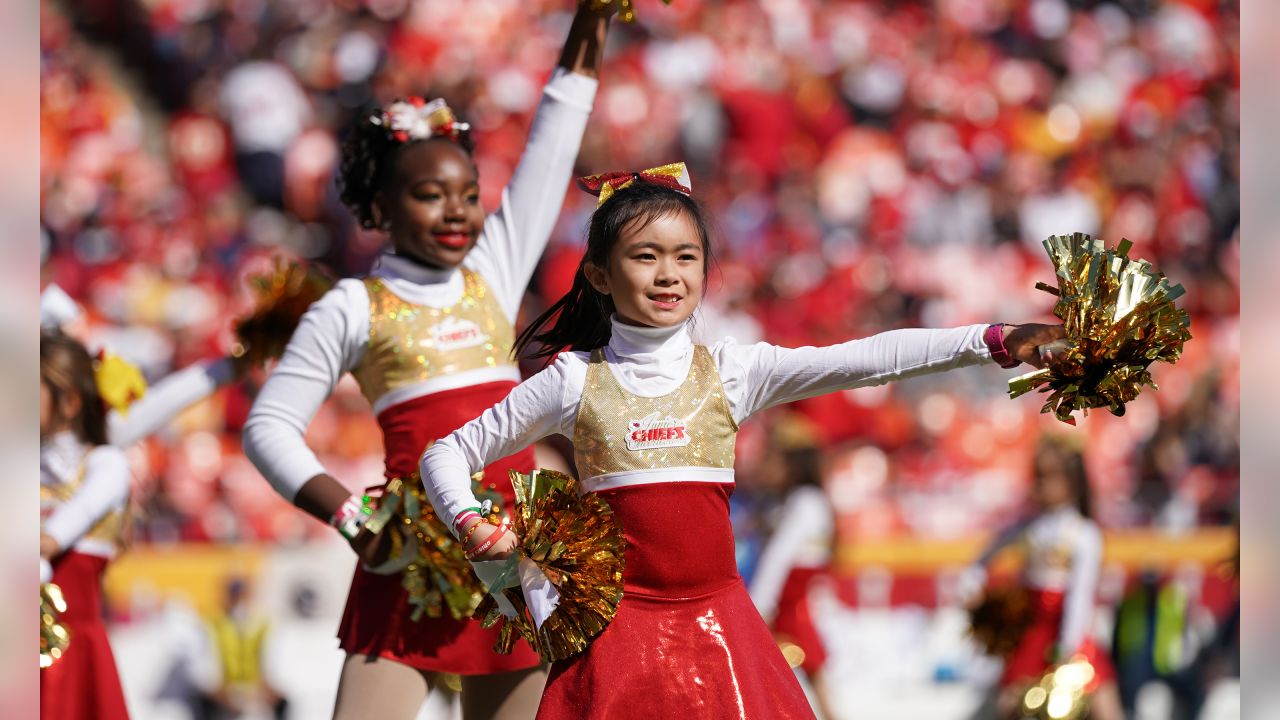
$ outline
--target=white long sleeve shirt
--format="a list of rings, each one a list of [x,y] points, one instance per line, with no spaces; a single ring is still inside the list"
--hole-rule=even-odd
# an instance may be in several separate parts
[[[83,467],[84,476],[78,488],[65,501],[42,503],[42,531],[52,537],[62,549],[72,549],[89,554],[110,557],[117,551],[114,543],[86,536],[96,523],[109,513],[124,510],[127,504],[131,486],[131,474],[127,458],[121,449],[109,445],[87,448],[70,432],[61,432],[42,442],[40,456],[42,486],[57,491],[77,481]]]
[[[123,413],[113,410],[108,415],[108,437],[111,444],[118,447],[127,447],[156,432],[189,406],[210,396],[221,387],[234,379],[233,363],[228,357],[222,359],[198,362],[167,376],[151,387]]]
[[[278,492],[290,501],[308,480],[327,471],[303,440],[306,427],[342,376],[358,365],[369,343],[369,300],[366,287],[360,279],[343,279],[304,315],[275,371],[262,388],[250,412],[243,434],[244,452]],[[513,324],[527,286],[557,220],[597,90],[597,80],[558,68],[544,88],[543,97],[533,120],[526,149],[502,195],[499,208],[486,218],[480,237],[462,264],[483,277]],[[382,279],[390,291],[409,303],[439,308],[456,304],[464,291],[463,275],[458,269],[434,270],[389,253],[381,255],[371,274]],[[510,369],[497,368],[450,375],[446,384],[436,383],[424,394],[491,381]],[[400,394],[375,400],[374,412],[417,396]]]
[[[980,363],[991,356],[982,338],[985,324],[942,330],[897,330],[828,347],[783,348],[764,343],[740,346],[730,339],[709,346],[733,417],[739,425],[756,412],[776,405],[843,389],[882,384],[898,379]],[[430,448],[420,462],[426,491],[439,515],[450,523],[459,511],[479,504],[471,491],[470,476],[494,460],[511,454],[548,435],[559,434],[572,438],[589,359],[589,352],[565,352],[548,367],[518,386],[501,402]],[[685,380],[692,362],[694,345],[687,324],[668,328],[644,328],[623,324],[613,319],[612,337],[603,354],[624,390],[644,397],[658,397],[674,390]]]
[[[1023,582],[1031,589],[1064,592],[1064,610],[1059,636],[1059,645],[1064,657],[1071,655],[1088,636],[1095,606],[1102,561],[1103,544],[1101,531],[1096,523],[1080,514],[1074,506],[1064,506],[1040,514],[1004,530],[982,555],[978,565],[985,566],[1003,548],[1016,542],[1025,542],[1027,557],[1022,572]]]

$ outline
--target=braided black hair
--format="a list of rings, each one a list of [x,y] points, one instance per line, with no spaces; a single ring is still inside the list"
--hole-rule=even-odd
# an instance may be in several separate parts
[[[361,114],[360,119],[349,131],[342,144],[340,169],[338,180],[341,201],[351,210],[363,228],[376,230],[378,223],[373,201],[390,176],[398,151],[415,143],[436,140],[447,140],[458,145],[470,156],[473,150],[473,143],[469,130],[458,130],[453,140],[441,137],[403,142],[396,140],[384,125],[374,123],[371,119],[381,114],[377,108]]]

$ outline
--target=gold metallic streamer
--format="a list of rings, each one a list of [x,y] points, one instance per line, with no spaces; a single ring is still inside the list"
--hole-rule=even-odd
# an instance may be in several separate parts
[[[636,15],[632,0],[588,0],[592,10],[599,10],[608,7],[616,2],[618,6],[618,16],[621,21],[628,23],[634,22]],[[661,0],[666,5],[670,5],[671,0]]]
[[[378,507],[365,526],[370,532],[380,532],[388,525],[403,527],[407,532],[392,532],[391,557],[399,554],[406,537],[412,537],[418,548],[417,558],[402,571],[402,586],[408,594],[408,600],[413,609],[409,619],[416,622],[423,617],[439,618],[447,611],[451,617],[458,620],[470,618],[485,595],[485,590],[466,559],[462,548],[442,521],[437,517],[418,476],[415,472],[407,479],[394,478],[386,485]],[[483,488],[483,473],[477,473],[473,478],[473,490],[481,500],[490,499],[494,516],[501,514],[501,496],[492,488]]]
[[[60,587],[53,583],[43,583],[40,588],[40,667],[43,669],[51,666],[62,657],[71,640],[71,633],[59,620],[60,614],[66,612],[66,604]]]
[[[1095,677],[1094,667],[1082,656],[1078,656],[1054,668],[1043,676],[1040,682],[1028,688],[1023,695],[1022,708],[1023,717],[1041,720],[1078,720],[1087,716],[1089,711],[1089,688]]]
[[[558,589],[561,601],[540,629],[535,626],[518,585],[502,592],[517,610],[516,618],[504,618],[492,596],[486,596],[476,614],[487,628],[501,622],[496,651],[509,654],[518,638],[523,636],[545,661],[552,662],[580,653],[612,621],[623,594],[622,576],[625,563],[625,538],[606,501],[594,493],[580,494],[578,481],[562,473],[539,469],[528,475],[510,472],[517,502],[511,530],[519,537],[518,551],[508,566],[512,573],[520,557],[529,557]]]
[[[1188,312],[1175,306],[1173,301],[1185,293],[1181,285],[1172,285],[1146,261],[1126,257],[1132,243],[1123,239],[1116,249],[1107,249],[1102,241],[1080,232],[1069,236],[1051,236],[1043,243],[1057,272],[1058,288],[1037,282],[1036,287],[1058,297],[1053,313],[1063,321],[1066,334],[1060,364],[1009,380],[1009,397],[1016,397],[1036,389],[1050,394],[1040,412],[1053,412],[1060,421],[1074,425],[1073,411],[1105,407],[1116,415],[1124,415],[1125,404],[1137,397],[1143,386],[1157,387],[1147,369],[1153,361],[1176,362],[1190,337]]]
[[[250,280],[257,294],[255,310],[247,317],[237,321],[235,331],[237,339],[232,351],[233,356],[246,365],[264,365],[267,361],[281,357],[290,338],[307,309],[335,285],[335,280],[315,264],[285,261],[278,258],[271,274],[255,277]]]

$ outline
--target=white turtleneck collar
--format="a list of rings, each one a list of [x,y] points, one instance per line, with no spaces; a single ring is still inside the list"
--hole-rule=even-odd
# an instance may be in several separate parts
[[[42,440],[40,458],[42,481],[64,483],[70,481],[78,470],[85,451],[84,445],[72,431],[62,431]]]
[[[424,285],[441,283],[447,281],[458,272],[458,267],[443,269],[430,267],[408,258],[398,255],[389,250],[382,253],[375,262],[372,273],[383,278],[405,280],[415,284]]]
[[[631,325],[621,322],[615,314],[611,319],[612,333],[605,354],[617,378],[628,391],[641,396],[656,397],[670,392],[680,385],[687,376],[692,358],[693,343],[688,330],[688,322],[669,327],[652,327]]]
[[[459,267],[444,269],[432,268],[405,257],[397,255],[392,251],[387,251],[380,255],[371,272],[373,276],[380,278],[393,293],[410,303],[435,307],[446,307],[458,302],[464,290],[464,283]]]

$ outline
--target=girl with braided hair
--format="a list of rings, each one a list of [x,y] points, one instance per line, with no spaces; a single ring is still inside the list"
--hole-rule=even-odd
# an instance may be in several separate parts
[[[527,717],[535,706],[545,678],[538,656],[525,644],[508,656],[493,652],[496,634],[465,618],[416,616],[402,574],[417,557],[411,541],[396,552],[392,533],[365,529],[369,506],[328,473],[304,441],[305,427],[344,373],[351,372],[371,405],[383,432],[388,484],[414,477],[422,447],[446,435],[504,397],[521,379],[513,357],[515,319],[525,290],[556,221],[594,99],[606,32],[615,8],[584,0],[577,9],[558,65],[544,89],[525,150],[495,212],[484,215],[468,128],[442,100],[400,99],[362,119],[344,143],[341,170],[342,197],[363,227],[385,231],[390,245],[365,279],[343,279],[305,314],[276,369],[257,396],[244,430],[244,450],[275,489],[299,508],[339,529],[360,557],[338,634],[346,655],[335,707],[335,718],[413,718],[440,672],[461,675],[461,706],[466,719]],[[497,459],[485,469],[485,485],[512,503],[508,470],[532,471],[534,454],[528,449]]]

